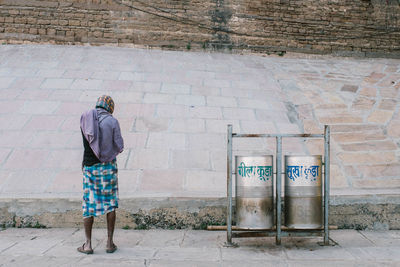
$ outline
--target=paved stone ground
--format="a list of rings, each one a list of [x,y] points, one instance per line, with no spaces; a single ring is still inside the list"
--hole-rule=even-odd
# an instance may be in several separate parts
[[[76,252],[76,248],[83,243],[84,234],[82,229],[21,229],[11,228],[0,232],[0,266],[109,266],[113,265],[124,266],[400,266],[400,231],[375,232],[348,230],[341,230],[331,231],[331,238],[337,245],[324,247],[317,244],[322,238],[282,238],[282,246],[276,246],[273,238],[257,238],[233,239],[239,244],[238,248],[225,248],[226,232],[216,232],[185,230],[116,230],[115,241],[119,248],[114,254],[105,254],[105,229],[95,229],[93,243],[95,251],[93,255],[84,255]]]
[[[315,56],[289,55],[284,57],[148,50],[104,47],[54,46],[42,45],[1,45],[0,50],[0,192],[4,198],[24,197],[35,198],[81,197],[81,172],[82,144],[78,118],[82,112],[94,106],[97,96],[106,93],[112,95],[116,103],[115,117],[120,121],[127,149],[118,157],[120,197],[184,196],[189,197],[223,197],[226,193],[226,124],[233,123],[234,132],[249,133],[322,133],[324,124],[332,124],[332,186],[336,193],[356,194],[358,189],[399,192],[400,122],[399,106],[400,60],[384,59],[352,59]],[[274,140],[234,140],[234,154],[263,153],[274,153]],[[284,154],[322,154],[322,141],[284,140]]]

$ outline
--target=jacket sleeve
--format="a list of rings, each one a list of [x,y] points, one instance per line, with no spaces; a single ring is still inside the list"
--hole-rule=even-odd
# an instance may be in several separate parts
[[[114,144],[118,149],[119,153],[121,153],[123,151],[124,147],[124,142],[121,133],[119,122],[116,119],[116,121],[113,133],[113,140]]]

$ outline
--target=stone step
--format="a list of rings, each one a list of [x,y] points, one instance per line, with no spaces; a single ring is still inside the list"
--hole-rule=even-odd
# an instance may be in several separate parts
[[[226,225],[227,203],[226,198],[163,197],[139,198],[121,198],[118,211],[117,227],[135,229],[150,229],[154,228],[173,229],[205,229],[209,225]],[[400,196],[394,192],[387,192],[387,194],[349,195],[332,195],[330,200],[329,215],[329,224],[334,225],[341,229],[370,229],[377,230],[400,229]],[[0,198],[0,225],[7,227],[78,227],[82,225],[82,219],[81,200],[77,199],[60,198],[56,199],[52,198],[18,198],[10,199]],[[100,216],[94,224],[98,227],[105,227],[105,216]],[[284,208],[281,217],[284,219]],[[284,197],[282,201],[283,208]]]

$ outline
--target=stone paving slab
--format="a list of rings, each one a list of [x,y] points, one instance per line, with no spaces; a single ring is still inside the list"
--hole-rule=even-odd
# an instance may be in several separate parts
[[[82,112],[92,107],[100,94],[110,94],[116,101],[115,117],[119,119],[126,145],[125,151],[118,159],[122,197],[162,195],[192,197],[194,191],[208,197],[211,191],[215,197],[225,196],[226,148],[226,125],[231,122],[236,133],[322,133],[324,123],[332,126],[331,171],[332,196],[344,191],[356,194],[374,190],[378,194],[388,190],[400,190],[399,170],[400,116],[400,61],[395,59],[361,59],[303,55],[269,56],[147,50],[129,48],[36,45],[1,45],[0,50],[0,105],[0,174],[0,196],[61,196],[79,197],[80,161],[82,142],[79,130],[79,118]],[[274,154],[275,140],[248,140],[234,140],[234,154]],[[322,143],[300,140],[283,140],[284,154],[322,154]]]
[[[317,244],[322,239],[309,237],[299,238],[282,238],[282,246],[276,246],[274,238],[247,238],[233,239],[239,247],[225,247],[226,232],[221,231],[171,230],[125,230],[117,229],[115,235],[115,241],[119,248],[114,254],[105,254],[105,245],[106,229],[94,229],[93,236],[93,242],[95,253],[91,255],[85,255],[78,253],[75,249],[84,241],[84,233],[82,229],[22,229],[10,228],[0,231],[0,266],[55,266],[108,266],[112,265],[125,266],[322,266],[398,266],[400,262],[398,251],[399,247],[393,245],[393,241],[399,239],[400,231],[373,232],[349,230],[339,230],[331,231],[331,240],[337,245],[333,246],[321,246]],[[366,237],[371,235],[382,238],[380,243],[373,243]]]

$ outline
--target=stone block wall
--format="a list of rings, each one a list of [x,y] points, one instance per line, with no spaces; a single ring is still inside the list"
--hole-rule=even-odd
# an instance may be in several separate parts
[[[332,53],[368,56],[400,56],[400,2],[396,0],[348,0],[344,1],[332,0],[211,0],[153,0],[149,1],[133,0],[0,0],[0,39],[4,42],[19,42],[23,41],[68,44],[102,44],[135,45],[176,49],[246,49],[265,52],[288,51],[320,53]]]

